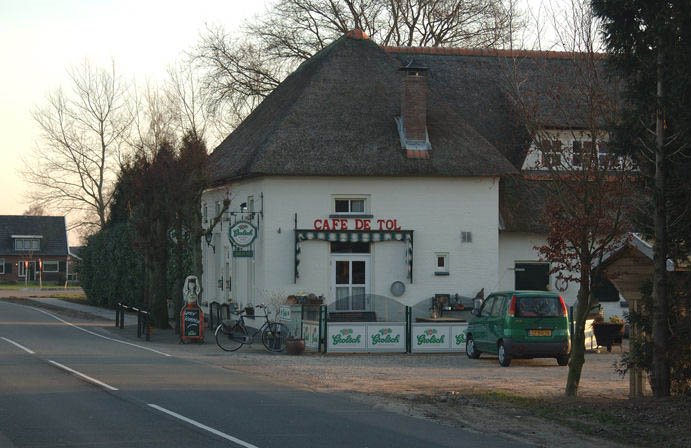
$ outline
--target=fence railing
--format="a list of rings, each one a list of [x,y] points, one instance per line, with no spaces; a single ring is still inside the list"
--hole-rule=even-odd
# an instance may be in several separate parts
[[[208,328],[212,330],[216,328],[220,322],[224,319],[231,319],[231,308],[229,304],[225,303],[222,304],[218,302],[214,301],[209,304]]]
[[[146,311],[136,307],[132,307],[121,303],[116,304],[116,315],[115,324],[117,328],[124,329],[124,323],[125,311],[137,312],[137,337],[140,338],[143,334],[146,341],[150,341],[152,324],[152,319],[149,311]]]

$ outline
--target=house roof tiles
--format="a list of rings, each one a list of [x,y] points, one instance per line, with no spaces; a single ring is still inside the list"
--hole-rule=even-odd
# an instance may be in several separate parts
[[[13,235],[32,235],[41,236],[40,241],[40,250],[32,254],[36,256],[66,256],[68,252],[65,218],[61,216],[20,216],[4,215],[0,217],[0,256],[18,255],[24,253],[15,251]]]

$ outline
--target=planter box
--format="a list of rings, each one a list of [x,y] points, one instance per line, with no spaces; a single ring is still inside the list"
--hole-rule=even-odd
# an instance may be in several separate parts
[[[612,344],[621,344],[623,335],[624,327],[624,323],[608,323],[594,323],[592,327],[598,346],[606,347],[608,352],[611,352]]]

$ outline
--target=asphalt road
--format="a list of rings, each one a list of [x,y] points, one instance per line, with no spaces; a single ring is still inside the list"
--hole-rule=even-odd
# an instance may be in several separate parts
[[[0,301],[0,447],[247,447],[476,447],[521,447],[519,442],[468,431],[371,407],[341,394],[325,394],[290,388],[267,380],[260,370],[250,377],[204,363],[181,358],[147,346],[125,341],[94,324],[61,317],[41,309]]]

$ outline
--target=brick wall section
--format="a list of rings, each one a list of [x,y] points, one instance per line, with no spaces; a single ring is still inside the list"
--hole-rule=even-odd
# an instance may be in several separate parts
[[[424,72],[411,72],[405,72],[403,84],[401,109],[402,108],[403,127],[406,139],[422,141],[426,141],[426,122],[427,100],[427,79]]]

